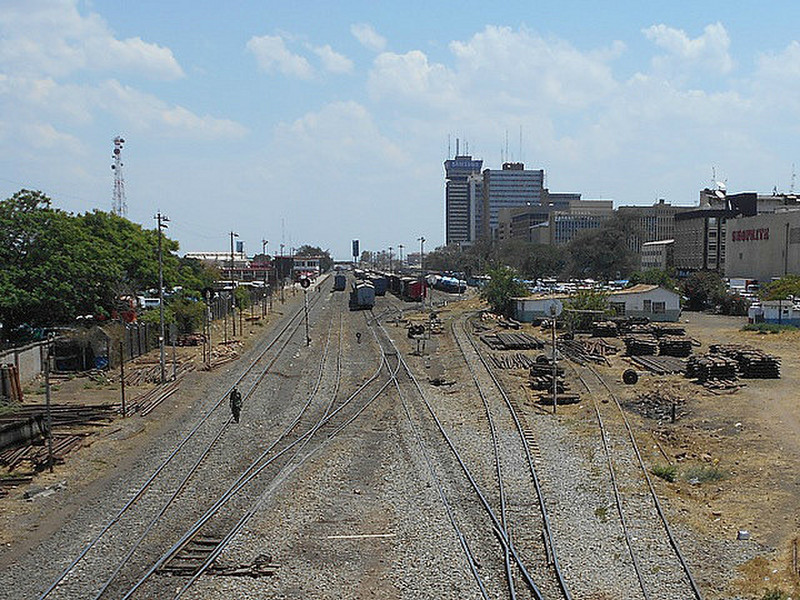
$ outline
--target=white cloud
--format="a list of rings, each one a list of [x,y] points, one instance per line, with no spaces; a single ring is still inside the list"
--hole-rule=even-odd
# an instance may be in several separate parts
[[[330,45],[325,45],[320,47],[313,47],[312,49],[320,58],[325,69],[326,70],[333,73],[349,73],[353,71],[353,62],[348,58],[342,54],[338,53],[332,49]]]
[[[781,53],[764,53],[759,56],[757,62],[757,78],[771,85],[783,87],[787,84],[797,86],[800,82],[800,42],[792,41]]]
[[[247,43],[247,49],[252,52],[261,68],[267,72],[272,72],[276,70],[285,75],[296,77],[300,79],[311,79],[315,72],[306,58],[291,52],[286,46],[282,36],[253,36]]]
[[[405,54],[383,53],[376,57],[368,81],[368,88],[372,97],[378,99],[387,99],[397,102],[410,102],[415,105],[423,104],[439,108],[445,108],[458,100],[457,96],[459,91],[454,74],[441,64],[429,62],[427,57],[422,51],[414,50]]]
[[[682,30],[669,27],[663,24],[655,25],[643,30],[644,35],[662,49],[666,50],[668,54],[655,57],[652,64],[657,70],[671,72],[677,70],[689,68],[699,68],[716,73],[723,74],[729,73],[733,69],[734,63],[729,53],[730,39],[724,26],[720,23],[706,25],[702,35],[692,39]]]
[[[384,50],[387,42],[385,38],[376,32],[372,25],[365,23],[352,24],[350,30],[353,36],[366,48],[376,52],[380,52]]]
[[[7,2],[0,6],[0,62],[7,73],[63,77],[80,70],[135,72],[157,79],[170,80],[182,77],[184,73],[170,49],[135,37],[122,40],[116,38],[103,18],[94,13],[81,15],[74,0],[31,0],[22,2]]]

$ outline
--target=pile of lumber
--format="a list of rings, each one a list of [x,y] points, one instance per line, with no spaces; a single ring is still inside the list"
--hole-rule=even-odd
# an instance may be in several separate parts
[[[600,364],[609,364],[607,356],[618,351],[615,347],[600,340],[565,340],[563,339],[559,341],[559,349],[569,358],[579,364],[585,364],[588,362],[592,362]]]
[[[142,358],[137,358],[125,367],[125,382],[126,386],[135,386],[154,383],[160,383],[161,379],[161,373],[160,362],[158,359]],[[178,360],[174,368],[176,377],[195,369],[195,363],[191,360]],[[172,361],[168,359],[165,365],[166,374],[171,377],[173,372],[173,365]]]
[[[592,330],[591,335],[594,337],[617,337],[619,333],[619,329],[617,323],[610,321],[600,321],[592,324]]]
[[[660,375],[679,373],[683,374],[686,369],[686,361],[680,358],[669,356],[634,356],[629,359],[636,365],[645,369],[650,372]]]
[[[651,335],[640,334],[626,336],[623,341],[624,341],[626,348],[626,352],[629,356],[652,355],[657,354],[659,345],[657,339]]]
[[[617,323],[619,334],[639,333],[649,333],[649,319],[642,317],[629,317],[625,318],[616,318],[612,320]]]
[[[52,403],[50,411],[53,427],[88,426],[103,426],[111,422],[119,411],[119,404],[82,405],[78,404],[60,404]],[[12,411],[3,414],[0,418],[0,424],[13,422],[35,416],[46,415],[46,404],[27,404],[14,407]]]
[[[685,336],[679,335],[665,335],[658,338],[659,354],[664,355],[678,357],[688,357],[692,352],[692,339]]]
[[[685,328],[679,325],[670,323],[652,323],[649,325],[651,333],[657,337],[672,336],[685,336],[686,334]]]
[[[735,380],[737,377],[737,371],[738,365],[736,360],[718,354],[708,353],[706,354],[693,356],[688,359],[687,364],[686,376],[690,378],[695,378],[702,383],[711,380]]]
[[[540,349],[545,345],[542,341],[527,333],[498,333],[494,334],[488,334],[481,336],[482,341],[495,350],[519,350]]]
[[[675,407],[675,416],[676,420],[684,415],[686,402],[684,398],[672,393],[668,390],[664,389],[658,389],[638,395],[633,401],[630,406],[638,413],[649,418],[660,420],[672,419],[673,404]]]
[[[182,334],[177,337],[176,342],[176,346],[184,347],[187,346],[199,346],[203,344],[206,340],[205,335],[201,333],[194,333],[190,334]]]
[[[535,361],[529,357],[521,353],[516,353],[512,355],[506,355],[490,354],[489,357],[496,368],[503,369],[526,369],[536,365]]]
[[[210,362],[207,366],[203,366],[204,370],[212,370],[223,365],[234,361],[238,359],[240,355],[238,350],[241,345],[241,343],[237,341],[233,341],[226,344],[220,344],[212,349]]]
[[[19,371],[16,365],[10,364],[0,366],[0,398],[8,399],[11,402],[23,402],[23,393],[19,375]]]
[[[536,363],[529,369],[529,384],[532,389],[542,391],[552,391],[553,387],[553,368],[551,363]],[[561,393],[570,388],[569,385],[563,381],[564,371],[561,367],[557,367],[557,384],[558,392]]]
[[[744,378],[776,379],[780,377],[780,359],[748,345],[726,344],[715,344],[710,346],[711,352],[736,360],[739,370],[740,376]]]

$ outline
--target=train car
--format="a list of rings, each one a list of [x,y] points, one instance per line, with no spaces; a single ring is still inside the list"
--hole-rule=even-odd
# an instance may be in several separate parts
[[[425,280],[416,278],[406,277],[401,279],[402,288],[401,296],[404,300],[420,302],[424,300],[427,294],[427,286]]]
[[[352,290],[350,294],[350,300],[349,304],[351,310],[357,310],[372,309],[375,304],[375,290],[371,283],[360,281],[353,284]]]
[[[403,287],[400,276],[394,275],[389,275],[388,278],[389,287],[388,288],[391,293],[399,297],[402,297]]]
[[[346,288],[346,276],[343,274],[337,274],[334,276],[334,280],[333,291],[344,291]]]
[[[378,274],[372,274],[370,280],[374,287],[376,296],[384,296],[388,288],[388,281],[386,277],[382,275]]]
[[[439,278],[436,283],[435,288],[450,293],[463,293],[466,289],[466,282],[453,277],[444,276]]]

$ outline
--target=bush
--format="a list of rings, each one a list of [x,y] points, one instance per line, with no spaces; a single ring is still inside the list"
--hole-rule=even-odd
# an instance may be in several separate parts
[[[722,480],[727,477],[727,473],[718,467],[716,466],[697,466],[689,468],[685,473],[684,478],[689,482],[695,482],[699,484],[708,483]]]
[[[774,588],[766,591],[760,600],[788,600],[788,595],[782,590],[778,588]]]
[[[675,482],[677,474],[677,467],[673,465],[656,465],[651,469],[651,473],[657,477],[661,479],[671,483]]]
[[[753,324],[748,324],[742,327],[742,331],[755,331],[761,333],[779,333],[783,331],[797,331],[799,327],[792,325],[769,323],[751,323]]]

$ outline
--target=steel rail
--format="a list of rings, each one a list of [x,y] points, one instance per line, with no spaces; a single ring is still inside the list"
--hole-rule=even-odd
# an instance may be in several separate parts
[[[525,440],[523,428],[518,415],[504,387],[492,370],[490,366],[472,338],[466,330],[466,325],[462,321],[462,326],[467,338],[487,372],[501,394],[512,417],[522,442],[530,473],[537,493],[537,497],[544,524],[546,542],[550,549],[555,575],[563,594],[567,600],[573,600],[561,569],[550,523],[549,515],[547,510],[543,492],[528,444]]]
[[[216,409],[226,400],[231,390],[244,380],[267,353],[292,326],[294,321],[298,319],[304,313],[302,308],[297,311],[265,347],[231,386],[215,401],[210,402],[206,411],[197,423],[185,436],[149,477],[140,487],[132,497],[81,551],[38,598],[38,600],[44,600],[57,588],[75,567],[99,542],[116,524],[120,519],[144,494],[156,479],[208,420]],[[297,331],[300,321],[298,320],[292,335]]]
[[[516,550],[509,540],[508,532],[504,529],[498,517],[490,505],[468,466],[461,456],[426,397],[421,386],[389,335],[380,323],[379,326],[386,334],[401,361],[404,369],[437,426],[440,432],[479,499],[481,504],[495,527],[499,539],[502,545],[509,549],[521,573],[526,584],[537,600],[544,600],[544,596],[528,571]]]
[[[451,323],[451,332],[455,341],[464,358],[476,389],[482,401],[489,426],[495,460],[495,469],[498,481],[501,515],[501,522],[504,529],[508,531],[505,488],[503,481],[503,477],[499,446],[496,429],[487,398],[479,383],[476,375],[456,334],[455,323]],[[506,573],[506,577],[509,587],[509,592],[511,600],[516,600],[516,595],[511,568],[510,551],[504,547],[504,558]],[[509,533],[509,540],[512,538]]]
[[[649,600],[650,596],[646,587],[637,554],[634,550],[618,486],[617,480],[606,429],[603,421],[597,401],[591,389],[579,371],[573,366],[574,371],[592,398],[593,405],[597,418],[602,441],[606,457],[616,505],[629,553],[631,557],[633,565],[644,599]]]
[[[122,560],[110,577],[96,595],[93,600],[99,600],[125,565],[153,528],[166,512],[170,505],[176,500],[180,493],[208,455],[215,444],[233,421],[231,415],[212,441],[184,477],[178,487],[165,503],[158,513],[152,519],[145,530],[139,537]],[[328,333],[326,337],[326,343],[316,382],[306,402],[302,408],[301,413],[307,410],[321,385],[325,362],[329,353],[331,333],[333,321],[329,321]],[[340,314],[339,333],[339,340],[341,340],[341,316]],[[337,365],[340,360],[340,353],[337,353]],[[255,386],[245,396],[250,395]]]
[[[407,403],[400,388],[398,379],[395,375],[393,381],[409,424],[425,459],[430,474],[436,486],[438,494],[461,546],[466,556],[469,568],[478,586],[483,600],[489,600],[489,596],[484,583],[478,571],[476,560],[467,540],[457,523],[453,509],[445,494],[443,486],[435,471],[430,455],[423,441],[418,428],[414,422]],[[379,340],[373,327],[371,328],[377,342]]]
[[[122,600],[127,600],[137,590],[207,523],[222,507],[244,487],[277,459],[315,433],[321,427],[318,423],[276,454],[259,464],[274,448],[279,442],[275,442],[260,455],[251,465],[216,501],[190,528],[170,549],[165,552],[123,597]],[[368,386],[376,380],[383,367],[382,361],[373,375],[359,386],[342,404],[325,417],[325,424],[342,410]]]
[[[239,520],[233,528],[229,529],[225,536],[209,555],[201,566],[174,596],[172,600],[178,600],[214,562],[232,540],[261,508],[268,495],[264,491]],[[383,385],[352,415],[333,431],[315,448],[298,462],[289,467],[283,467],[289,470],[281,475],[287,477],[317,452],[321,450],[332,439],[357,418],[378,398],[394,379],[400,368],[399,362],[393,374],[385,354],[382,354],[381,367],[385,366],[389,372],[390,380]],[[325,416],[323,421],[306,439],[289,462],[297,458],[316,432],[330,420]]]
[[[679,561],[691,587],[694,595],[697,600],[702,600],[702,596],[669,524],[658,497],[641,454],[632,429],[618,398],[604,380],[596,371],[593,367],[587,365],[587,369],[592,372],[597,379],[607,391],[613,400],[621,416],[628,434],[639,464],[647,484],[657,512],[667,534],[670,543]]]

